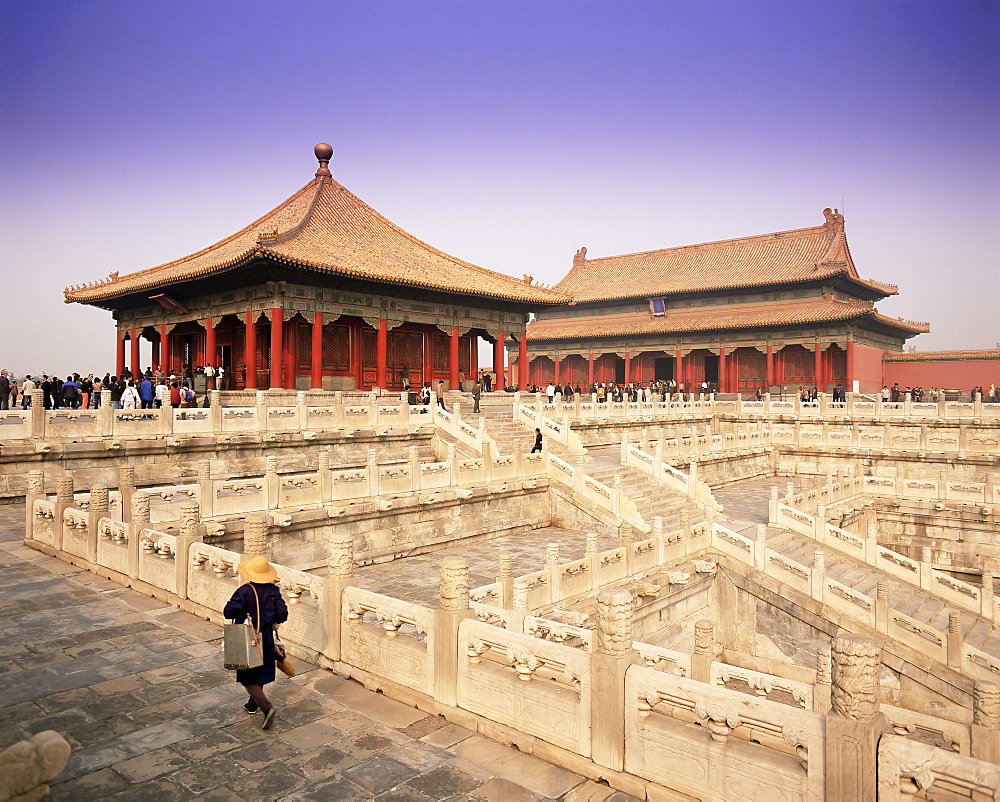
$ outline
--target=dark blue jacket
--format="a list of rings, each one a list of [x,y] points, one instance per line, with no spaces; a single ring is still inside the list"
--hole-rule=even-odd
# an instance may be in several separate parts
[[[234,619],[234,623],[240,623],[249,618],[254,627],[260,632],[262,637],[263,665],[257,668],[236,672],[237,681],[243,684],[263,685],[274,681],[276,656],[274,644],[273,631],[274,626],[284,623],[288,617],[288,610],[278,587],[272,584],[247,583],[239,587],[224,608],[223,614],[226,619]],[[258,594],[260,609],[260,621],[257,615],[257,600],[254,595],[254,590]]]

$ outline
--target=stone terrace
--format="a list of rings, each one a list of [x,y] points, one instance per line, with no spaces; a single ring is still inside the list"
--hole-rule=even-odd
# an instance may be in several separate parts
[[[373,692],[352,681],[296,660],[300,674],[268,687],[280,710],[272,731],[261,732],[258,719],[242,712],[243,692],[221,665],[218,626],[22,545],[24,505],[0,505],[0,584],[4,589],[0,661],[0,749],[42,730],[53,729],[65,736],[74,749],[66,768],[53,785],[51,799],[187,800],[196,795],[209,800],[281,799],[290,800],[434,799],[477,800],[630,800],[629,796]]]

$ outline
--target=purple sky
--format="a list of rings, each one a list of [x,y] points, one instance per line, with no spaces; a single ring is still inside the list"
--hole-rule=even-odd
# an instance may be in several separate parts
[[[996,2],[537,2],[177,2],[5,0],[0,11],[0,293],[0,364],[17,372],[103,372],[115,366],[111,313],[62,302],[62,287],[150,267],[210,245],[278,204],[313,177],[315,142],[332,143],[334,177],[388,218],[435,246],[484,267],[553,284],[568,270],[575,249],[585,244],[592,257],[820,225],[824,206],[841,206],[860,275],[900,285],[900,296],[879,304],[883,313],[932,322],[932,332],[909,342],[921,349],[994,347],[1000,338],[1000,5]]]

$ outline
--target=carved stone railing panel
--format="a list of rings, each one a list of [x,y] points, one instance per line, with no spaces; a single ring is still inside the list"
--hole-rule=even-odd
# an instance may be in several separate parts
[[[879,802],[901,802],[905,799],[996,799],[1000,794],[1000,767],[995,765],[894,735],[885,735],[879,740],[877,766]],[[940,790],[942,795],[935,794],[935,790]]]

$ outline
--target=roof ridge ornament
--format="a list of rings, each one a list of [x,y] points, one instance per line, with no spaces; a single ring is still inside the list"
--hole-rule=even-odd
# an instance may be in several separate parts
[[[319,163],[319,167],[315,175],[316,178],[331,178],[332,176],[328,166],[334,152],[331,145],[324,143],[320,143],[314,146],[314,153]]]
[[[587,260],[586,257],[587,251],[587,247],[582,247],[574,253],[573,262],[574,267],[581,266],[585,264]]]
[[[826,221],[823,227],[838,230],[843,230],[844,226],[844,216],[840,214],[838,209],[825,208],[823,211]]]

